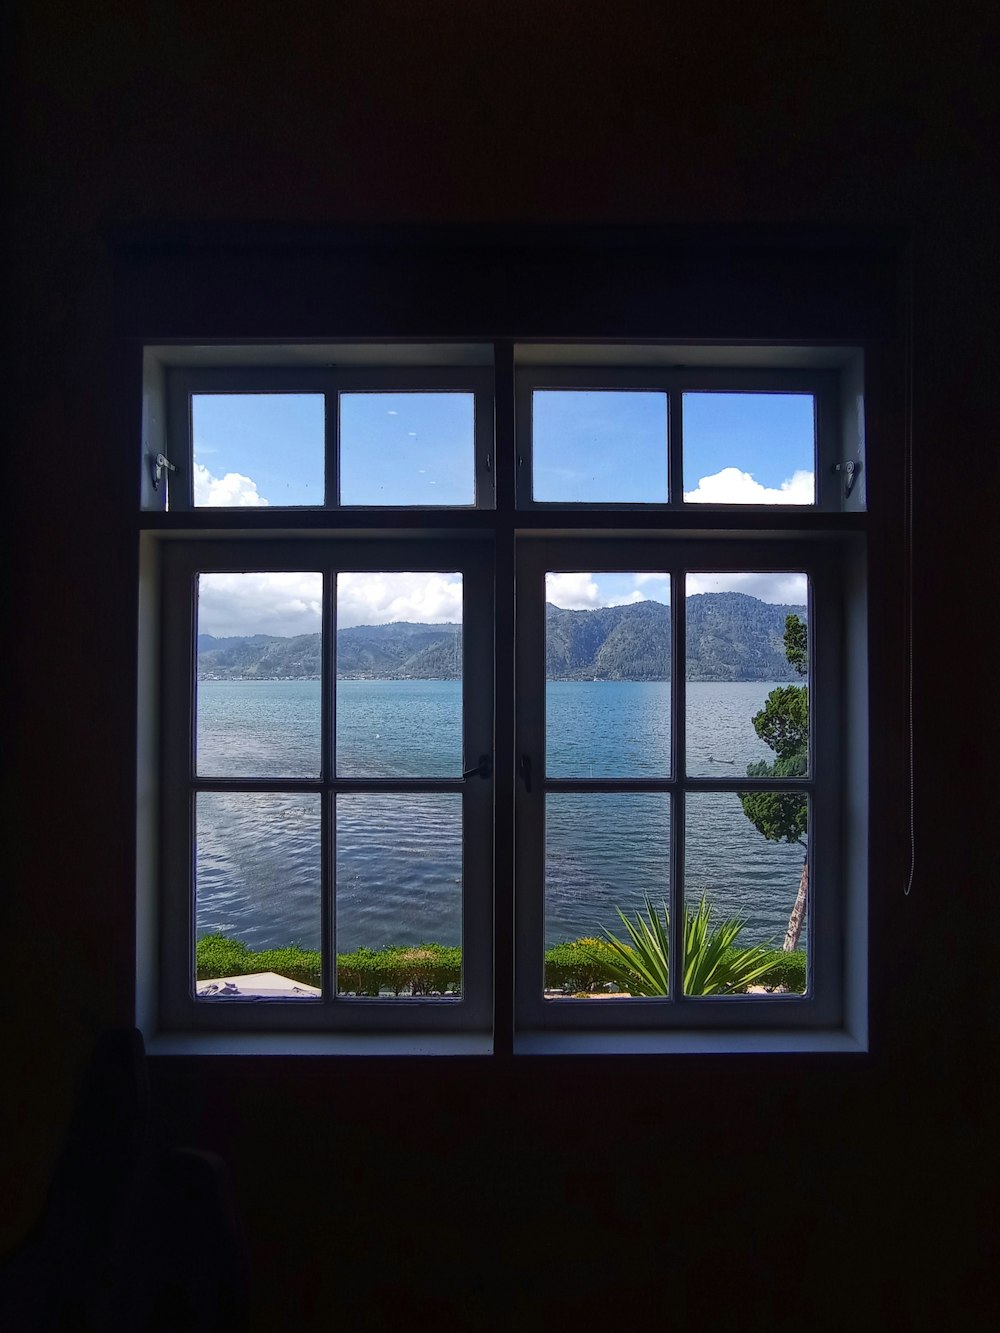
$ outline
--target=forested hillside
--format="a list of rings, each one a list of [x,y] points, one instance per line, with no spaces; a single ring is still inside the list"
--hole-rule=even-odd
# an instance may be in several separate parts
[[[670,676],[670,609],[660,602],[645,602],[587,610],[568,610],[546,605],[547,673],[551,680],[665,680]],[[703,593],[687,599],[686,622],[688,679],[700,681],[780,681],[798,679],[783,654],[784,617],[791,612],[805,618],[805,607],[768,604],[742,593]],[[338,631],[338,673],[342,678],[457,679],[461,669],[460,626],[404,623],[352,627]],[[202,635],[198,641],[200,679],[304,679],[321,675],[319,634],[286,638],[262,635],[224,638]]]

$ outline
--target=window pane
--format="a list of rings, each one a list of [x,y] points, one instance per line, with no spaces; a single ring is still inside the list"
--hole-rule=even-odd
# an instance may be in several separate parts
[[[197,986],[198,998],[310,998],[320,994],[321,900],[320,863],[320,800],[317,795],[282,793],[202,793],[196,797],[196,869],[195,886]]]
[[[701,969],[695,967],[705,951],[688,958],[687,994],[734,993],[753,987],[752,994],[765,994],[770,990],[804,992],[806,985],[807,924],[805,914],[809,872],[805,861],[808,817],[808,798],[792,793],[755,793],[748,807],[737,793],[689,793],[686,799],[685,902],[689,919],[703,903],[709,912],[707,936],[721,928],[736,932],[729,944],[727,973],[715,972],[711,984],[722,987],[717,993],[700,984]],[[748,971],[765,964],[768,969],[755,980],[746,981]],[[766,957],[745,953],[756,946],[767,949]],[[790,931],[790,951],[782,951]]]
[[[193,472],[194,505],[198,507],[317,506],[324,504],[325,402],[323,394],[260,393],[252,394],[192,394]]]
[[[459,794],[389,793],[340,793],[336,799],[336,924],[338,992],[395,995],[459,993],[461,985],[462,901],[462,808]]]
[[[460,573],[344,573],[337,575],[337,776],[456,776],[462,772],[462,649],[463,581]]]
[[[550,776],[572,777],[663,776],[670,773],[670,576],[657,572],[635,573],[561,572],[546,575],[546,773]]]
[[[537,501],[591,503],[664,503],[667,499],[667,394],[651,391],[535,390],[532,409],[533,497]]]
[[[686,587],[687,770],[690,775],[711,777],[762,776],[804,776],[808,771],[808,689],[807,660],[808,580],[799,572],[688,573]]]
[[[352,392],[340,394],[340,502],[345,505],[471,506],[475,503],[474,394],[453,392],[377,393]]]
[[[814,398],[808,394],[711,392],[683,394],[683,461],[684,501],[693,503],[814,505],[815,501],[814,468]]]
[[[320,771],[321,701],[321,639],[322,575],[313,572],[205,573],[198,577],[197,699],[196,764],[199,776],[286,777],[317,777]]]
[[[606,993],[630,988],[615,979],[608,965],[615,955],[603,946],[607,929],[620,938],[628,936],[617,910],[631,917],[644,909],[647,896],[661,917],[669,895],[670,797],[663,793],[549,793],[546,798],[545,863],[545,973],[547,994]]]

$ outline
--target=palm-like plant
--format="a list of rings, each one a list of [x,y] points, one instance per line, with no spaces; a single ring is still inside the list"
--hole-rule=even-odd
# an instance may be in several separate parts
[[[704,896],[697,909],[686,911],[684,937],[684,995],[703,996],[732,993],[743,989],[768,970],[771,965],[770,951],[764,944],[737,949],[736,941],[746,922],[739,917],[723,919],[716,926],[711,925],[712,908]],[[651,899],[645,898],[646,913],[637,912],[634,921],[617,909],[632,943],[625,943],[605,928],[609,945],[617,956],[617,961],[605,960],[605,967],[612,972],[617,983],[633,995],[660,997],[669,995],[669,916],[666,904],[658,915]]]

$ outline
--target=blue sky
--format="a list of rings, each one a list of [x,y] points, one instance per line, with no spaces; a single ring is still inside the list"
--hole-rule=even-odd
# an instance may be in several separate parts
[[[811,395],[760,393],[688,393],[683,395],[683,479],[685,498],[688,502],[749,503],[814,503],[814,401]]]
[[[470,505],[474,500],[474,401],[469,393],[350,393],[341,395],[341,482],[343,503]],[[667,399],[661,391],[542,391],[534,393],[535,497],[554,501],[663,502],[667,483]],[[198,394],[193,399],[195,504],[230,506],[318,505],[323,503],[324,408],[321,394]],[[811,503],[813,499],[813,399],[806,394],[685,393],[684,497],[692,502]],[[318,576],[305,570],[302,574],[215,575],[202,585],[201,633],[312,633],[319,627]],[[341,625],[403,620],[439,623],[461,619],[461,581],[458,575],[342,575]],[[648,599],[670,602],[669,581],[655,570],[626,573],[571,571],[552,575],[546,595],[559,605],[576,610]],[[722,575],[688,575],[688,592],[737,590],[771,602],[801,604],[806,598],[802,575],[736,572]]]
[[[667,398],[659,391],[540,390],[534,393],[534,497],[545,502],[663,503],[667,496]],[[474,501],[474,399],[469,393],[346,393],[341,396],[341,497],[344,504],[471,505]],[[192,399],[196,504],[231,506],[323,504],[324,412],[321,394],[198,394]],[[813,398],[805,394],[741,393],[689,393],[684,395],[684,498],[693,503],[813,503]]]
[[[667,499],[667,396],[659,391],[584,391],[540,390],[533,393],[534,500],[545,501],[605,503],[664,503]]]

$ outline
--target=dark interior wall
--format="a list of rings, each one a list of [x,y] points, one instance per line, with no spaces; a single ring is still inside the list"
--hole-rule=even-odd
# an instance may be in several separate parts
[[[869,1058],[378,1062],[159,1062],[153,1087],[174,1137],[222,1152],[232,1169],[255,1256],[255,1328],[346,1327],[546,1328],[671,1312],[742,1328],[985,1327],[990,1307],[988,1245],[997,1205],[991,1123],[995,981],[987,964],[997,913],[988,821],[993,796],[982,620],[994,597],[986,508],[997,481],[990,349],[995,341],[996,118],[991,74],[996,22],[988,5],[725,5],[518,3],[114,3],[76,7],[36,0],[16,9],[13,119],[14,394],[7,505],[18,543],[9,569],[18,615],[14,704],[17,818],[7,840],[14,873],[0,920],[5,1091],[3,1244],[16,1243],[38,1211],[81,1067],[97,1031],[132,1017],[135,571],[133,435],[115,398],[111,229],[196,224],[624,223],[899,231],[901,275],[912,273],[915,479],[917,880],[905,900],[904,677],[880,687],[877,875],[873,883],[873,1051]],[[899,607],[882,606],[872,624],[877,637],[899,632]]]

